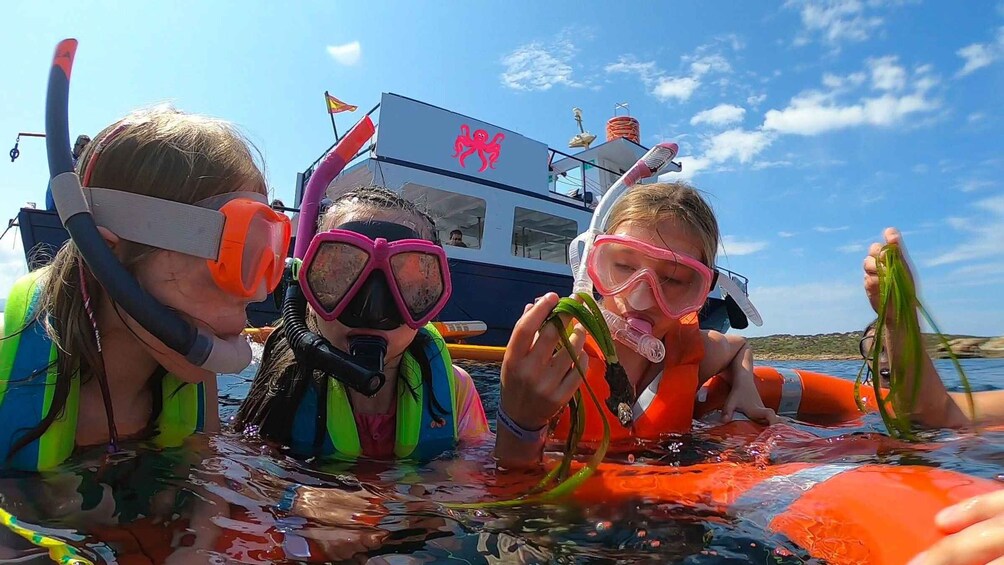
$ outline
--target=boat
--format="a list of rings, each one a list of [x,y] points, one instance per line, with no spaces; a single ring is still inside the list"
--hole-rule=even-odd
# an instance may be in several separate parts
[[[573,285],[567,250],[573,239],[588,228],[594,205],[606,190],[648,150],[638,143],[638,121],[628,116],[611,117],[606,142],[590,147],[596,137],[581,128],[581,112],[574,113],[581,130],[568,144],[579,152],[567,153],[515,132],[465,115],[393,93],[383,93],[380,102],[368,112],[379,123],[376,138],[326,189],[329,199],[355,187],[372,184],[387,187],[425,208],[434,218],[449,259],[453,282],[453,296],[439,317],[444,320],[480,320],[486,325],[484,333],[469,337],[467,345],[504,346],[525,304],[548,291],[569,294]],[[68,237],[54,211],[23,207],[17,217],[29,270],[44,266]],[[702,328],[723,331],[746,326],[746,316],[715,287],[700,315]],[[278,318],[282,292],[280,287],[269,300],[248,306],[248,319],[254,327],[273,324]],[[321,158],[296,175],[296,210],[306,184]],[[745,294],[749,286],[746,277],[719,267]],[[460,235],[451,242],[451,231]]]

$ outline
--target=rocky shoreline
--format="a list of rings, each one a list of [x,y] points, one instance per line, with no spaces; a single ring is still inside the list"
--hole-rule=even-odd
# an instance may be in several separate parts
[[[858,349],[861,336],[859,332],[838,333],[810,335],[777,335],[749,338],[755,359],[769,361],[862,360]],[[985,337],[952,335],[946,337],[950,349],[959,359],[988,358],[1004,358],[1004,337]],[[934,335],[925,335],[928,352],[933,358],[940,359],[949,358],[948,351]]]

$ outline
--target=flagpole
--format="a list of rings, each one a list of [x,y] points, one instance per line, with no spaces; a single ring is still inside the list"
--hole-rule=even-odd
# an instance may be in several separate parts
[[[339,137],[334,117],[334,113],[332,113],[329,104],[328,98],[330,95],[328,91],[325,91],[325,106],[328,111],[332,126],[335,138],[337,144]]]

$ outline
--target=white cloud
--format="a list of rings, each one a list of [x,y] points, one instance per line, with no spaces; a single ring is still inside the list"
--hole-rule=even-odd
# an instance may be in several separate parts
[[[713,51],[723,44],[731,46],[734,51],[744,48],[741,42],[734,34],[716,38],[712,43],[699,46],[692,53],[681,56],[681,61],[689,66],[689,74],[669,75],[653,61],[642,62],[629,55],[620,57],[617,62],[606,65],[603,69],[609,74],[618,73],[635,74],[656,98],[663,102],[688,100],[701,85],[703,77],[713,74],[727,74],[732,72],[732,67],[726,58],[719,53]],[[721,78],[711,84],[727,85],[727,79]]]
[[[970,178],[959,182],[956,186],[957,189],[963,192],[973,192],[987,188],[991,188],[997,186],[996,182],[989,180],[977,178]]]
[[[904,68],[896,63],[898,59],[896,56],[887,56],[867,61],[871,72],[872,87],[879,90],[890,91],[897,91],[901,90],[906,86],[907,74]]]
[[[986,114],[979,112],[975,112],[968,115],[967,118],[968,123],[973,124],[982,121],[986,119]]]
[[[862,42],[870,38],[872,34],[882,26],[883,18],[868,14],[864,3],[858,0],[830,0],[823,2],[808,0],[788,0],[786,7],[799,9],[803,26],[803,29],[795,39],[795,45],[806,45],[812,36],[818,36],[825,42],[835,47],[844,42]]]
[[[1004,212],[1004,193],[996,196],[977,201],[974,205],[982,214],[978,217],[956,218],[948,218],[948,224],[955,229],[968,235],[964,241],[951,249],[927,261],[925,265],[932,266],[969,262],[991,258],[1000,259],[1004,258]]]
[[[502,58],[505,70],[500,77],[504,86],[517,90],[532,91],[546,91],[556,85],[563,85],[571,87],[579,87],[583,85],[574,80],[571,61],[576,51],[575,47],[569,40],[559,40],[549,45],[534,42],[521,46]]]
[[[821,233],[830,233],[844,231],[848,230],[850,226],[843,226],[835,227],[821,226],[817,226],[812,229],[815,231]]]
[[[732,257],[754,254],[764,249],[768,246],[768,242],[764,241],[741,240],[734,236],[730,235],[726,235],[722,237],[722,253],[727,256]]]
[[[661,101],[667,101],[671,99],[675,99],[679,101],[686,101],[700,85],[700,81],[694,77],[661,77],[651,92]]]
[[[798,234],[796,234],[792,232],[782,231],[777,233],[778,236],[782,238],[789,238],[793,237]]]
[[[697,125],[702,123],[706,123],[712,125],[726,125],[743,120],[746,110],[738,106],[727,104],[721,104],[710,109],[702,111],[693,116],[690,121],[690,125]]]
[[[955,53],[965,61],[963,68],[958,71],[955,76],[958,77],[965,76],[977,70],[988,66],[1003,58],[1004,58],[1004,25],[997,29],[996,41],[985,43],[974,43],[966,46],[956,51]]]
[[[866,245],[859,243],[852,243],[850,244],[844,245],[837,248],[837,251],[844,253],[857,253],[866,251]]]
[[[964,67],[958,71],[958,76],[965,76],[981,68],[988,66],[993,63],[995,56],[989,45],[983,44],[971,44],[958,50],[956,54],[965,60]]]
[[[731,72],[732,68],[728,61],[723,56],[716,54],[696,57],[691,63],[690,67],[693,74],[697,76],[702,76],[710,72],[725,73]]]
[[[748,131],[737,128],[720,133],[711,137],[708,142],[704,157],[714,162],[719,163],[732,159],[737,159],[741,163],[747,163],[771,144],[772,138],[769,133],[761,131]]]
[[[810,136],[837,130],[862,126],[875,126],[886,127],[902,123],[909,116],[933,111],[939,107],[938,101],[927,97],[927,92],[938,83],[937,77],[931,75],[929,66],[918,67],[912,74],[912,81],[905,69],[895,63],[895,56],[869,60],[873,88],[885,91],[881,95],[874,97],[862,97],[851,103],[840,103],[839,98],[857,87],[864,81],[865,75],[857,73],[844,77],[828,74],[823,76],[823,84],[829,91],[806,91],[792,98],[788,106],[780,110],[772,109],[766,112],[763,128],[781,133]],[[893,93],[907,88],[912,91],[899,94]]]
[[[793,163],[788,160],[779,160],[775,161],[757,161],[750,167],[754,170],[761,170],[770,168],[785,167],[791,166]]]
[[[752,95],[747,98],[746,102],[751,106],[756,107],[766,100],[766,94],[762,94],[758,95]]]
[[[327,46],[327,52],[336,62],[343,65],[350,66],[357,64],[361,57],[361,46],[358,40],[341,45],[331,45]]]
[[[651,85],[661,72],[654,61],[640,62],[634,60],[629,57],[621,57],[617,63],[607,65],[604,69],[606,73],[617,73],[636,74],[647,85]]]

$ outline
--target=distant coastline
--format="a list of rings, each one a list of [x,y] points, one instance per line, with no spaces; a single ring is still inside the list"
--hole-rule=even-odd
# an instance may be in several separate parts
[[[748,338],[755,358],[761,360],[861,360],[859,350],[860,332],[847,332],[810,335],[794,335],[782,334],[760,337]],[[957,358],[1004,358],[1004,337],[990,337],[955,335],[945,336]],[[929,354],[936,358],[947,358],[948,354],[941,346],[936,337],[931,334],[925,334]]]

